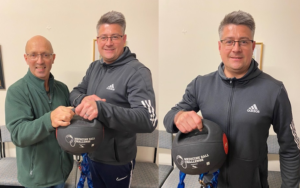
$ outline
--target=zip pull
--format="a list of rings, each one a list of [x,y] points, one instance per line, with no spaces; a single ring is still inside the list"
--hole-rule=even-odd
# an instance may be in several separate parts
[[[49,98],[49,104],[53,103],[52,102],[52,95],[50,93]]]
[[[230,84],[232,84],[232,79],[230,79]]]

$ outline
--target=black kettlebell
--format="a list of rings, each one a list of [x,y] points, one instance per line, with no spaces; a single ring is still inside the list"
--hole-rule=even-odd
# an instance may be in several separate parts
[[[56,129],[56,134],[57,140],[62,149],[69,153],[76,155],[83,153],[89,153],[94,151],[101,143],[104,138],[104,127],[97,119],[93,119],[92,121],[87,120],[77,115],[74,115],[69,126],[63,127],[61,126]]]
[[[207,172],[212,173],[218,170],[223,164],[225,162],[228,151],[228,143],[227,138],[225,134],[217,124],[211,121],[202,118],[203,129],[201,133],[198,129],[186,134],[178,132],[173,142],[172,149],[172,158],[179,170],[187,174],[192,174],[192,175],[205,173]]]

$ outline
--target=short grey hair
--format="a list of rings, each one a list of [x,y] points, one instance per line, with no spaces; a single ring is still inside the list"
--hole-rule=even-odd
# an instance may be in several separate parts
[[[254,37],[255,29],[255,23],[253,17],[248,13],[238,10],[240,11],[234,11],[226,15],[224,18],[221,22],[219,28],[219,35],[220,39],[221,39],[223,32],[224,25],[225,26],[230,24],[239,25],[244,25],[248,27],[251,31],[252,35],[252,37]]]
[[[110,11],[101,16],[100,20],[98,22],[96,27],[97,31],[96,30],[97,34],[98,34],[100,26],[103,24],[117,24],[121,26],[123,31],[123,34],[125,34],[126,25],[126,21],[124,15],[122,13],[115,11]]]

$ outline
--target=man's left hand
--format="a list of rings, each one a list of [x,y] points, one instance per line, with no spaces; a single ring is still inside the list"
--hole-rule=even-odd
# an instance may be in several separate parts
[[[96,102],[100,100],[105,102],[107,100],[103,99],[102,99],[94,95],[92,95],[84,98],[81,102],[75,109],[75,113],[80,116],[91,121],[92,120],[98,117],[98,110]]]

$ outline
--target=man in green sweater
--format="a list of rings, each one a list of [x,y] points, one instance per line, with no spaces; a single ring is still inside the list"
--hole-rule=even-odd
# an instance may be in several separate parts
[[[74,114],[69,106],[69,91],[66,85],[54,79],[50,71],[55,59],[51,43],[45,38],[41,36],[34,36],[27,42],[24,57],[29,67],[27,74],[8,88],[5,104],[5,111],[6,125],[11,134],[12,141],[16,146],[16,150],[18,174],[18,180],[23,186],[33,188],[44,188],[48,187],[55,188],[62,188],[72,169],[73,165],[73,156],[63,151],[60,147],[56,139],[55,132],[56,128],[60,126],[68,126]]]

